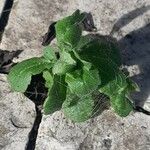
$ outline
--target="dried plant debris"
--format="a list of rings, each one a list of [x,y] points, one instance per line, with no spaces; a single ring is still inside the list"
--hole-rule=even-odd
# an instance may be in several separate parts
[[[94,32],[97,31],[97,28],[95,27],[93,17],[91,13],[84,12],[85,16],[85,19],[82,21],[83,25],[83,30],[91,32],[94,31]]]
[[[42,45],[45,46],[49,45],[51,42],[56,36],[55,26],[56,22],[54,22],[51,24],[50,25],[48,29],[48,31],[43,37]]]
[[[22,51],[23,50],[10,51],[12,52],[5,50],[1,50],[0,48],[0,73],[7,74],[8,74],[10,70],[15,64],[13,61],[14,58],[19,56],[19,55]]]

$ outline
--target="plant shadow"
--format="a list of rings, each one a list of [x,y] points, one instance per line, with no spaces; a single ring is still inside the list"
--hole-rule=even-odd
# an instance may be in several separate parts
[[[132,96],[133,100],[135,101],[135,105],[143,106],[145,102],[150,94],[150,23],[137,30],[131,32],[125,36],[125,37],[118,41],[120,49],[123,51],[121,51],[122,55],[123,65],[130,66],[137,65],[139,69],[139,74],[135,75],[132,77],[131,77],[138,85],[140,89],[140,92],[135,92]]]
[[[145,26],[133,31],[129,33],[124,37],[121,38],[117,43],[120,49],[120,51],[122,58],[122,64],[129,67],[134,65],[138,66],[139,70],[139,74],[137,74],[131,77],[131,79],[137,83],[140,89],[140,92],[135,92],[131,95],[132,99],[135,104],[135,106],[143,106],[145,102],[148,98],[150,94],[150,23],[149,23],[145,25]],[[120,33],[118,32],[122,29],[121,28],[129,24],[132,20],[141,15],[145,12],[149,10],[150,10],[150,5],[146,6],[143,6],[132,11],[127,14],[123,15],[115,24],[112,29],[110,36],[104,37],[107,38],[107,39],[115,41],[114,37],[113,39],[113,34],[116,33]]]
[[[146,24],[145,26],[133,31],[129,33],[124,37],[117,41],[113,36],[114,33],[119,33],[121,29],[122,28],[127,25],[134,19],[139,16],[143,14],[147,11],[150,10],[150,5],[148,6],[143,6],[132,11],[127,14],[124,15],[117,21],[113,27],[111,32],[109,36],[105,36],[98,34],[88,34],[88,36],[91,36],[96,39],[103,40],[110,42],[116,43],[118,45],[122,59],[122,62],[123,66],[129,66],[127,67],[134,66],[138,66],[139,72],[137,73],[138,70],[135,70],[136,73],[130,78],[137,83],[141,91],[137,92],[133,92],[131,95],[134,105],[137,106],[143,107],[143,106],[145,102],[148,98],[150,94],[150,23]],[[100,115],[106,108],[107,110],[110,105],[107,98],[105,103],[103,103],[103,94],[100,94],[99,97],[100,101],[98,104],[99,109],[96,109],[96,113],[93,117]],[[101,104],[103,104],[102,106],[101,108]]]
[[[137,65],[139,69],[139,74],[135,75],[132,77],[131,77],[138,85],[140,89],[140,92],[136,92],[132,94],[132,98],[135,104],[135,105],[140,106],[142,107],[150,94],[150,23],[149,23],[145,25],[145,26],[133,31],[129,33],[124,37],[119,40],[118,43],[121,50],[122,59],[123,65],[130,66]],[[131,14],[135,13],[137,15],[133,15],[133,16],[131,20],[129,19],[131,21],[140,15],[149,10],[150,10],[150,5],[146,6],[144,6],[135,10],[131,12]],[[121,18],[122,22],[126,25],[125,23],[126,21],[128,22],[126,18]],[[120,30],[123,26],[121,26]]]

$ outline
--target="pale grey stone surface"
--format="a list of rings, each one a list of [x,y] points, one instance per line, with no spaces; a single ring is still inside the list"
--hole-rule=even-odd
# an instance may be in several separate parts
[[[2,10],[3,9],[4,1],[5,0],[1,0],[0,3],[0,15]]]
[[[4,75],[0,75],[0,149],[3,150],[23,150],[25,146],[28,139],[28,134],[31,129],[35,117],[34,108],[34,104],[26,98],[21,94],[14,92],[12,92],[9,85],[7,81],[7,77]]]
[[[11,91],[10,87],[7,80],[7,75],[0,75],[0,150],[22,150],[24,149],[28,139],[28,135],[30,131],[34,121],[35,115],[34,104],[29,100],[22,94]],[[12,18],[13,22],[9,22],[7,27],[6,28],[6,32],[4,33],[2,43],[0,43],[0,49],[9,50],[14,50],[19,49],[24,47],[19,47],[17,42],[21,39],[18,35],[23,32],[20,28],[17,29],[21,32],[14,31],[15,23],[18,20],[16,19],[18,15],[18,14],[14,12],[17,11],[17,2],[19,2],[15,0],[14,6],[12,10],[12,12],[10,16],[10,21]],[[2,10],[5,0],[0,0],[0,11]],[[17,62],[20,59],[16,59]],[[23,6],[22,9],[23,11]]]
[[[11,50],[24,49],[23,53],[14,61],[19,61],[36,56],[40,56],[42,52],[41,39],[42,35],[46,32],[50,23],[70,14],[77,9],[81,9],[83,11],[91,12],[99,34],[105,35],[109,35],[115,23],[115,30],[123,26],[120,30],[112,35],[118,40],[123,58],[124,65],[130,70],[130,74],[134,76],[133,79],[138,83],[141,88],[141,92],[133,95],[134,98],[138,104],[146,104],[145,107],[150,110],[150,85],[150,58],[150,24],[150,9],[146,6],[150,5],[150,1],[148,0],[97,0],[15,0],[15,3],[11,13],[8,25],[6,28],[0,48]],[[133,113],[129,116],[125,118],[117,117],[112,110],[106,110],[98,117],[81,124],[75,124],[64,117],[61,111],[49,116],[44,116],[41,123],[36,144],[36,150],[117,150],[150,150],[150,117],[139,113]],[[0,75],[0,94],[1,92],[0,99],[0,149],[5,150],[20,150],[24,149],[28,134],[34,119],[34,105],[22,95],[11,91],[6,79],[6,75]],[[10,118],[13,118],[18,125],[26,128],[15,128],[11,123]],[[0,0],[1,5],[5,0]],[[133,13],[129,13],[134,10],[137,10]],[[132,16],[137,16],[134,20]]]
[[[40,128],[38,137],[36,150],[117,150],[150,150],[150,125],[149,116],[137,113],[131,115],[125,118],[121,118],[116,116],[111,110],[107,110],[109,111],[104,111],[102,115],[88,121],[84,123],[73,123],[69,120],[65,118],[62,112],[57,112],[51,116],[44,116]]]

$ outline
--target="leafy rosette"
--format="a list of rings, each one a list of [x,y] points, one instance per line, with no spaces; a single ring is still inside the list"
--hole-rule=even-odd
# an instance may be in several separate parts
[[[58,110],[62,109],[65,115],[75,122],[81,122],[86,120],[93,116],[95,109],[96,101],[93,95],[96,91],[109,97],[110,103],[113,109],[119,116],[124,117],[128,115],[132,111],[133,105],[129,95],[133,91],[138,89],[137,85],[132,81],[120,70],[121,62],[120,56],[118,48],[114,43],[103,38],[99,38],[93,35],[82,36],[82,23],[86,16],[78,10],[70,16],[58,21],[55,26],[56,32],[57,43],[60,57],[56,57],[55,50],[49,46],[44,49],[42,57],[38,57],[25,60],[19,63],[12,68],[8,76],[8,80],[13,90],[20,92],[25,92],[27,88],[31,81],[31,76],[42,73],[45,80],[45,85],[48,89],[48,94],[43,106],[44,112],[46,114],[51,114]]]

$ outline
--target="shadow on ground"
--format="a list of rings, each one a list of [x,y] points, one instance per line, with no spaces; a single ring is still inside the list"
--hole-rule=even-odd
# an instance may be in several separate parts
[[[138,65],[140,72],[140,74],[133,76],[132,79],[138,84],[140,88],[140,92],[133,94],[133,98],[134,98],[136,104],[142,106],[150,94],[150,23],[145,26],[141,28],[130,33],[120,40],[119,43],[120,46],[123,51],[122,53],[123,59],[123,64],[129,66],[134,65]]]
[[[123,37],[118,41],[114,38],[113,37],[114,33],[116,33],[120,34],[122,28],[127,25],[140,15],[142,15],[149,10],[150,10],[150,5],[146,6],[143,6],[132,11],[127,14],[124,15],[119,19],[118,20],[113,27],[111,32],[109,36],[105,36],[97,34],[90,34],[87,36],[92,36],[93,38],[101,40],[108,41],[108,43],[113,42],[117,42],[121,51],[120,52],[122,56],[122,64],[125,66],[131,66],[136,65],[139,67],[140,73],[131,77],[138,85],[140,89],[140,92],[136,92],[131,95],[133,100],[135,104],[135,106],[140,106],[142,107],[150,94],[150,23],[149,23],[143,27],[133,31],[129,33],[124,37]]]
[[[123,64],[128,66],[137,65],[138,65],[140,72],[139,74],[132,77],[133,80],[138,84],[140,88],[140,92],[137,92],[132,95],[135,105],[142,106],[143,106],[145,102],[150,94],[150,23],[149,23],[143,27],[133,31],[128,34],[124,37],[118,41],[120,49],[121,49]],[[148,6],[144,6],[130,12],[119,19],[114,26],[112,32],[110,33],[118,32],[119,30],[130,22],[137,17],[141,15],[145,12],[149,10],[150,10],[150,5]]]

